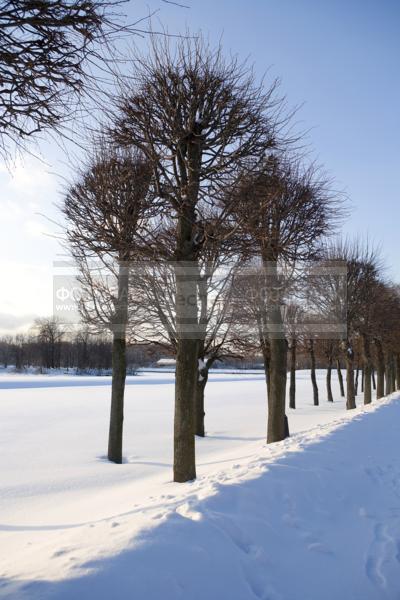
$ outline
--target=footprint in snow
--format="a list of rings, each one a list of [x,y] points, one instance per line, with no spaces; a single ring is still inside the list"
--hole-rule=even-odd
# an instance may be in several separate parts
[[[329,555],[333,555],[334,553],[330,550],[323,544],[319,542],[316,542],[309,544],[307,548],[310,551],[317,552],[323,554]]]
[[[53,553],[52,557],[55,558],[60,557],[68,553],[71,550],[68,548],[63,548],[65,549],[61,549]]]
[[[388,554],[392,555],[390,548],[393,544],[394,540],[387,532],[387,527],[381,523],[377,523],[374,527],[373,535],[373,539],[370,545],[369,551],[366,558],[365,565],[365,571],[367,576],[376,586],[384,588],[386,587],[387,581],[382,568],[388,558]],[[395,557],[398,560],[397,554]]]
[[[177,513],[183,517],[194,521],[200,521],[203,517],[202,513],[199,512],[195,510],[187,503],[186,503],[176,509],[176,513]]]

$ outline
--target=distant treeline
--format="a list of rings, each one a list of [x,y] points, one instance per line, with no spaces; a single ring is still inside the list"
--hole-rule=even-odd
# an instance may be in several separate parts
[[[79,372],[92,371],[101,373],[110,371],[112,367],[111,352],[111,340],[109,336],[94,334],[86,330],[77,331],[72,334],[66,331],[53,319],[41,319],[36,322],[34,330],[28,334],[7,335],[0,338],[0,364],[5,368],[12,366],[17,371],[22,371],[29,367],[36,367],[41,371],[52,369],[75,369]],[[151,363],[159,358],[155,348],[133,346],[128,349],[128,368],[131,372],[138,366],[144,366]]]
[[[80,373],[90,372],[103,373],[112,371],[112,343],[111,336],[106,334],[96,334],[84,328],[73,333],[67,331],[53,318],[37,319],[34,327],[30,332],[25,334],[5,335],[0,338],[0,366],[6,369],[12,367],[17,371],[21,372],[31,367],[36,367],[40,373],[52,369],[75,369]],[[156,367],[159,359],[174,357],[171,349],[155,343],[147,344],[133,344],[127,347],[127,367],[129,373],[133,373],[137,368]],[[234,356],[216,362],[214,368],[223,368],[230,367],[240,369],[263,369],[262,357],[256,354],[244,357]],[[310,359],[308,351],[300,349],[296,357],[296,369],[310,369]],[[325,357],[317,352],[316,363],[317,368],[324,368],[328,365]]]

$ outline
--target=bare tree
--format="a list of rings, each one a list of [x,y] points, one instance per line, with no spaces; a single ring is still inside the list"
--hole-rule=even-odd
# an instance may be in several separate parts
[[[339,347],[338,340],[330,339],[325,340],[321,340],[321,348],[322,354],[326,361],[327,366],[326,373],[326,384],[327,398],[328,402],[333,402],[332,381],[332,372],[333,366],[335,359],[338,355],[339,351]],[[340,366],[337,370],[340,371]]]
[[[237,213],[239,223],[244,235],[252,240],[255,253],[259,254],[265,275],[264,289],[265,293],[261,299],[261,312],[259,322],[264,328],[260,333],[263,339],[262,346],[269,351],[268,412],[268,427],[267,442],[283,440],[287,434],[287,420],[285,414],[285,404],[287,369],[287,342],[285,338],[284,318],[283,314],[285,303],[281,282],[287,280],[287,275],[283,278],[279,271],[283,262],[289,265],[289,273],[297,261],[310,259],[314,255],[321,237],[331,230],[336,218],[340,213],[340,205],[330,192],[327,180],[315,166],[304,169],[299,161],[290,160],[286,157],[271,155],[251,174],[243,177],[238,182],[235,192],[239,198]]]
[[[205,433],[204,419],[205,415],[204,395],[210,368],[219,360],[232,354],[230,328],[233,316],[230,306],[231,284],[241,259],[235,250],[234,237],[221,235],[221,225],[217,235],[213,235],[213,220],[210,216],[203,225],[205,232],[205,239],[198,257],[198,272],[195,276],[198,286],[197,301],[199,314],[197,327],[198,347],[198,359],[197,380],[194,392],[194,430],[196,435],[204,437]],[[167,263],[158,261],[143,268],[135,281],[136,293],[132,300],[132,308],[137,316],[143,314],[143,324],[139,332],[142,342],[155,342],[167,348],[176,355],[177,346],[176,305],[176,280],[174,267]],[[159,238],[163,239],[164,250],[175,243],[175,230],[168,219],[164,219],[166,226],[163,233],[159,232]]]
[[[193,331],[198,327],[197,283],[198,257],[203,243],[202,224],[203,218],[202,209],[215,203],[215,194],[241,165],[250,160],[255,161],[277,143],[277,112],[280,106],[274,96],[276,83],[266,90],[255,84],[253,74],[234,59],[224,60],[221,49],[212,50],[200,38],[180,40],[173,49],[169,40],[154,42],[151,56],[137,62],[131,78],[124,83],[120,96],[117,100],[118,110],[110,131],[120,144],[137,144],[152,164],[157,192],[175,219],[176,243],[170,258],[175,264],[176,292],[176,320],[177,328],[174,439],[174,481],[183,482],[196,478],[193,398],[197,380],[198,340]],[[224,223],[228,210],[220,211],[219,221]]]
[[[339,240],[330,247],[325,249],[324,258],[331,265],[337,264],[346,266],[347,271],[346,280],[346,286],[347,292],[345,298],[342,292],[333,286],[331,290],[325,289],[325,294],[320,295],[320,300],[336,303],[338,298],[342,298],[346,306],[346,314],[347,334],[341,344],[346,359],[347,384],[346,405],[348,410],[356,408],[355,397],[354,366],[356,342],[360,335],[363,342],[364,366],[367,365],[366,389],[364,391],[366,404],[371,401],[371,362],[369,345],[370,337],[369,329],[371,320],[369,315],[373,302],[373,297],[377,275],[379,269],[377,255],[374,249],[370,248],[368,243],[362,244],[358,241],[352,242]]]
[[[88,166],[81,170],[76,182],[67,191],[63,209],[68,224],[67,235],[73,255],[81,268],[81,282],[85,290],[90,292],[88,306],[82,306],[87,321],[97,322],[111,330],[113,337],[112,362],[113,368],[110,425],[108,451],[109,460],[118,463],[122,463],[122,445],[126,367],[126,337],[128,322],[129,284],[129,271],[132,262],[147,249],[152,248],[148,233],[148,226],[151,216],[152,206],[148,196],[151,174],[150,165],[139,151],[122,151],[104,148],[88,160]],[[99,258],[108,277],[111,272],[115,277],[114,291],[93,275],[89,264],[92,257]]]
[[[377,377],[376,393],[377,399],[382,398],[385,394],[385,374],[387,381],[387,392],[390,393],[394,386],[392,381],[393,377],[393,368],[390,364],[390,356],[393,354],[395,358],[395,371],[397,383],[397,390],[400,384],[399,356],[400,332],[399,324],[400,314],[400,297],[397,287],[380,280],[376,285],[376,290],[370,316],[375,354]]]
[[[364,272],[363,276],[364,282],[364,292],[362,300],[361,313],[358,320],[358,331],[361,341],[361,350],[363,362],[362,375],[362,390],[364,393],[364,404],[370,404],[372,401],[372,372],[373,366],[371,345],[374,335],[375,325],[373,321],[373,312],[379,290],[378,277],[379,271],[379,267],[376,263],[376,257],[370,257],[368,264],[364,265]]]
[[[310,358],[310,367],[311,379],[313,390],[313,400],[314,406],[319,406],[319,392],[316,377],[316,368],[315,345],[315,341],[313,337],[308,340],[308,350]]]
[[[296,360],[299,337],[297,325],[302,316],[302,311],[300,305],[294,302],[288,304],[286,312],[286,328],[290,361],[289,368],[290,375],[289,394],[289,408],[296,409]]]
[[[57,318],[53,317],[36,319],[34,327],[37,331],[37,338],[39,345],[42,358],[42,366],[46,368],[55,368],[60,366],[60,345],[65,332]]]
[[[10,362],[12,354],[12,350],[13,338],[9,335],[5,335],[0,338],[0,361],[2,362],[5,369],[7,368]]]
[[[339,383],[341,397],[345,397],[345,392],[343,378],[341,366],[340,357],[338,357],[336,361],[337,374]]]

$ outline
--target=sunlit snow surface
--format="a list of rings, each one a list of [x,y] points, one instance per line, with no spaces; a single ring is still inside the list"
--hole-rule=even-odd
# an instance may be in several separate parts
[[[396,396],[372,403],[365,411],[359,394],[357,410],[346,413],[334,379],[334,404],[327,403],[322,370],[318,375],[321,405],[314,408],[308,371],[298,372],[298,409],[288,411],[292,438],[277,444],[265,446],[266,416],[265,381],[262,374],[212,374],[206,392],[206,438],[197,441],[198,480],[187,484],[172,483],[173,375],[168,373],[144,374],[127,379],[124,465],[114,465],[105,461],[111,379],[92,377],[16,375],[0,375],[0,598],[36,599],[231,600],[338,600],[400,599],[400,401]]]

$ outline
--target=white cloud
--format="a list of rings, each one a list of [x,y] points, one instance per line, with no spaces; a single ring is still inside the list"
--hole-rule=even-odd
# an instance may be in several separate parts
[[[33,314],[20,315],[20,316],[8,313],[0,313],[0,334],[13,334],[19,332],[26,332],[30,329],[34,322],[37,315]]]

